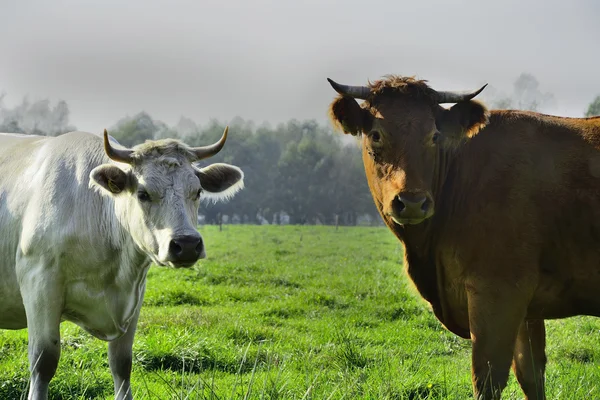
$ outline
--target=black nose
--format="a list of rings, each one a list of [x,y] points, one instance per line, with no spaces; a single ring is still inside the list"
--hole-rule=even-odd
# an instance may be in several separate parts
[[[428,195],[424,194],[401,193],[394,198],[392,205],[393,214],[395,218],[401,221],[414,221],[416,222],[430,216],[430,213],[433,203],[432,199]]]
[[[169,245],[169,261],[170,261],[176,264],[182,264],[186,265],[195,263],[198,259],[204,257],[204,248],[202,238],[198,235],[187,235],[185,236],[181,236],[173,237]]]

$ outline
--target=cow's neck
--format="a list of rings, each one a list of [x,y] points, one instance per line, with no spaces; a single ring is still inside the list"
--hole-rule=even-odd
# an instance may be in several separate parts
[[[407,225],[402,227],[404,237],[402,239],[411,255],[421,260],[426,260],[434,257],[433,250],[437,239],[436,232],[439,231],[435,228],[439,223],[439,219],[434,216],[417,225]],[[442,209],[445,205],[443,202],[445,185],[448,183],[450,167],[455,155],[454,151],[445,149],[440,146],[435,158],[433,176],[431,183],[431,191],[436,209]]]
[[[385,219],[387,224],[402,241],[405,248],[405,260],[408,274],[420,293],[431,305],[436,316],[448,329],[461,336],[466,337],[467,332],[463,332],[463,329],[459,327],[444,313],[443,300],[440,295],[440,275],[438,271],[439,265],[435,250],[442,221],[435,216],[417,225],[411,225],[401,226],[394,223],[389,217]],[[436,156],[433,179],[431,183],[431,189],[436,209],[443,209],[445,205],[442,200],[444,189],[451,181],[450,168],[455,156],[453,151],[440,148]]]
[[[102,203],[103,215],[112,216],[104,219],[108,222],[99,226],[102,231],[99,236],[105,238],[109,241],[105,247],[112,249],[111,255],[113,272],[104,271],[112,276],[112,281],[119,285],[132,286],[137,286],[140,280],[145,279],[146,271],[150,264],[150,259],[136,243],[131,234],[132,227],[128,226],[126,213],[120,213],[113,199],[102,197]]]

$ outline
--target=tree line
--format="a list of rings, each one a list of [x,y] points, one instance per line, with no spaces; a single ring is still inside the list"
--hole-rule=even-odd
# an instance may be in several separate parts
[[[208,223],[218,223],[220,216],[227,216],[228,222],[252,223],[331,224],[354,225],[360,222],[366,224],[379,223],[379,217],[372,200],[366,181],[359,147],[356,140],[346,144],[340,134],[312,120],[301,121],[291,120],[273,127],[266,124],[256,127],[254,123],[235,118],[229,125],[229,135],[224,150],[199,165],[203,166],[216,162],[226,162],[240,167],[245,173],[245,190],[227,203],[203,204],[201,210]],[[223,133],[225,125],[213,120],[203,129],[187,118],[182,118],[175,127],[170,127],[142,112],[132,117],[125,118],[117,123],[109,133],[125,146],[132,146],[147,139],[169,138],[179,138],[192,147],[215,143]]]
[[[332,224],[349,225],[382,223],[370,195],[363,169],[358,141],[345,142],[340,134],[312,120],[303,121],[291,120],[273,127],[266,124],[256,127],[254,123],[236,118],[230,122],[229,136],[225,148],[216,156],[200,163],[200,167],[215,162],[226,162],[240,167],[245,173],[245,189],[237,196],[225,203],[203,203],[200,210],[201,215],[207,223],[249,223]],[[216,142],[221,137],[225,125],[217,121],[212,121],[202,128],[189,118],[183,118],[173,127],[154,119],[147,113],[141,112],[133,116],[120,119],[108,132],[123,145],[130,147],[149,139],[178,138],[191,146],[202,146]],[[26,100],[13,109],[0,105],[0,131],[53,136],[76,129],[68,123],[69,111],[67,102],[61,101],[53,107],[47,100],[32,103]]]

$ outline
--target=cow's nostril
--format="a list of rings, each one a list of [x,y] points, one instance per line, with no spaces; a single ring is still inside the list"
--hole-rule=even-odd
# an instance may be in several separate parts
[[[170,253],[177,255],[181,254],[183,250],[182,246],[175,241],[173,239],[170,243],[169,248]]]
[[[201,254],[203,250],[203,244],[202,240],[200,240],[196,247],[196,252],[197,254]]]
[[[169,260],[177,262],[191,264],[204,255],[204,251],[202,238],[198,235],[189,235],[183,236],[173,237],[169,244]]]
[[[396,203],[394,208],[396,209],[396,212],[402,212],[406,207],[405,203],[403,202],[399,196],[395,198],[394,202]]]
[[[427,197],[426,197],[421,206],[421,210],[425,212],[427,212],[430,207],[431,204],[431,200]]]

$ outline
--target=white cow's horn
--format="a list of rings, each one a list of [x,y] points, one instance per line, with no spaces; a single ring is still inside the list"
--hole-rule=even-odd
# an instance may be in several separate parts
[[[228,126],[226,126],[224,130],[223,134],[219,141],[211,145],[200,147],[191,148],[196,156],[197,161],[216,155],[223,147],[226,141],[228,132]]]
[[[117,149],[112,147],[108,138],[108,134],[106,128],[104,131],[104,148],[106,153],[109,158],[115,161],[124,163],[131,164],[133,160],[131,156],[134,150],[124,149]]]

